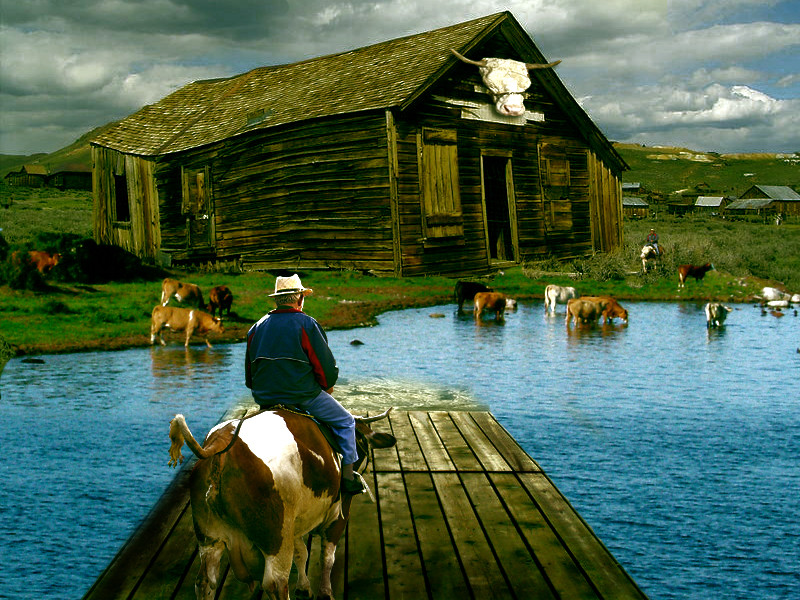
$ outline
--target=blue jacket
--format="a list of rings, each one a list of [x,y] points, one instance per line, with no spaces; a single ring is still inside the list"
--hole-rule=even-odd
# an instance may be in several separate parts
[[[245,373],[246,385],[251,389],[255,401],[264,407],[279,403],[292,404],[315,399],[321,391],[333,387],[338,377],[338,368],[334,357],[328,345],[327,336],[315,319],[294,308],[280,307],[266,315],[248,330],[247,349],[245,360]]]

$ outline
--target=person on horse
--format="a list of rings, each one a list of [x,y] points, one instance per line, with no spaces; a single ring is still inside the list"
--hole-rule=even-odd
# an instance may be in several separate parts
[[[342,454],[342,491],[351,494],[362,494],[366,489],[361,479],[354,474],[353,464],[358,460],[354,417],[331,395],[338,376],[338,367],[329,346],[325,332],[315,319],[303,312],[304,298],[314,291],[302,285],[299,275],[288,277],[277,277],[274,294],[269,294],[275,301],[277,307],[261,318],[248,332],[245,362],[245,384],[251,389],[254,400],[264,409],[279,405],[297,407],[330,426]]]
[[[653,248],[656,254],[656,255],[660,255],[660,247],[658,241],[658,235],[652,227],[648,235],[647,234],[645,245]]]

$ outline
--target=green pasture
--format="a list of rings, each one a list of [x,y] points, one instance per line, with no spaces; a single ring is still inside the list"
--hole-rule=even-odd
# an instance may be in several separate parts
[[[780,226],[759,222],[731,221],[705,216],[668,217],[624,221],[625,245],[616,252],[563,261],[547,258],[510,269],[492,276],[491,286],[518,299],[541,298],[547,283],[575,286],[582,295],[608,294],[623,300],[751,301],[764,285],[780,285],[793,292],[800,292],[800,225],[788,221]],[[172,272],[150,273],[143,279],[90,284],[48,278],[36,291],[0,285],[0,336],[18,353],[29,353],[116,348],[149,343],[149,324],[151,309],[159,302],[161,280],[166,274],[198,284],[205,294],[215,285],[227,285],[234,294],[233,313],[226,321],[227,341],[242,339],[248,327],[274,306],[267,295],[274,286],[274,276],[264,273]],[[306,309],[328,329],[372,325],[377,314],[390,309],[451,303],[454,279],[445,277],[378,278],[351,271],[311,271],[302,273],[304,284],[316,290]],[[91,229],[91,202],[89,193],[0,188],[0,234],[8,244],[7,255],[45,233],[56,232],[89,237]],[[640,251],[649,227],[655,227],[666,250],[659,267],[647,275],[641,273]],[[691,279],[684,290],[677,290],[677,267],[681,264],[700,264],[711,262],[715,267],[700,284]]]

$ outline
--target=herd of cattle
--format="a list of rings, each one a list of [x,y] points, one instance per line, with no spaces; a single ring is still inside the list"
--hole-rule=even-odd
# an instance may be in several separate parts
[[[185,345],[188,349],[191,336],[195,333],[207,336],[209,332],[224,333],[222,321],[223,309],[229,317],[233,299],[233,295],[229,288],[223,285],[212,288],[209,295],[209,304],[204,304],[202,290],[195,284],[181,282],[171,278],[165,278],[162,283],[161,303],[153,308],[151,316],[150,341],[154,345],[157,334],[161,345],[166,345],[161,332],[166,327],[173,331],[185,331]],[[191,309],[171,306],[167,306],[173,297],[180,302],[196,306]],[[205,336],[204,341],[210,349],[211,345]],[[219,318],[215,315],[219,310]]]
[[[545,287],[544,298],[545,311],[549,315],[555,314],[557,303],[566,305],[566,324],[569,329],[571,325],[595,325],[601,321],[605,324],[619,318],[626,324],[628,320],[628,311],[620,305],[616,299],[610,296],[581,296],[574,287],[553,285]],[[516,308],[516,301],[482,283],[466,281],[458,281],[454,290],[454,296],[458,306],[458,312],[462,315],[464,302],[473,300],[473,313],[477,322],[485,311],[495,312],[495,320],[502,321],[506,310]],[[790,307],[794,304],[800,304],[800,294],[791,294],[772,287],[763,287],[761,295],[762,314],[766,314],[769,308],[774,316],[783,316],[781,309]],[[720,302],[710,301],[704,307],[707,328],[721,327],[732,309]],[[682,265],[679,270],[679,287],[684,287],[687,277],[693,277],[697,281],[701,280],[708,271],[714,268],[709,262],[702,266]]]

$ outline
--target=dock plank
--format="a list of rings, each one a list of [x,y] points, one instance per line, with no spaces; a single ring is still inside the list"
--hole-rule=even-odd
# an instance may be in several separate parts
[[[396,435],[397,447],[373,451],[364,475],[376,497],[375,504],[364,494],[353,499],[350,522],[338,547],[332,579],[334,595],[338,600],[489,598],[567,598],[571,600],[641,600],[647,598],[549,478],[490,412],[394,411],[388,419],[374,423],[374,429]],[[192,600],[199,563],[188,497],[189,465],[181,469],[151,512],[87,593],[83,600]],[[224,558],[217,600],[260,600],[264,595],[235,579]],[[315,590],[319,574],[320,546],[318,539],[311,541],[308,572]],[[298,576],[293,568],[290,588]]]

